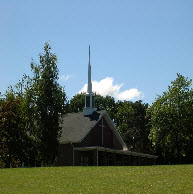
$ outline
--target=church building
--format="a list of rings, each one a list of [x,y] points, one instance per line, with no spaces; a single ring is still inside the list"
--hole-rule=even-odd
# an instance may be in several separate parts
[[[127,147],[122,138],[118,132],[113,122],[105,110],[101,111],[97,111],[95,107],[94,96],[92,92],[91,72],[90,55],[90,45],[89,48],[89,52],[88,75],[88,85],[87,92],[85,96],[85,107],[83,112],[74,113],[70,113],[63,116],[61,125],[62,129],[62,133],[60,138],[61,150],[61,156],[56,164],[59,166],[96,166],[129,165],[153,165],[157,156],[129,151]]]

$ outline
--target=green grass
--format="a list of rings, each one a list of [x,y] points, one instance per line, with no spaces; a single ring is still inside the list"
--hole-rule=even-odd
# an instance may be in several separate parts
[[[193,165],[177,165],[175,166],[155,166],[123,167],[70,167],[36,168],[0,169],[0,193],[193,193]]]

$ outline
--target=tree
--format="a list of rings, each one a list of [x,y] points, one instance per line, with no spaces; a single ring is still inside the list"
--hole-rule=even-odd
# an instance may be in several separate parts
[[[78,94],[74,96],[73,97],[70,101],[69,108],[68,107],[68,112],[75,113],[81,111],[83,111],[83,109],[85,106],[85,93],[80,93],[82,94]]]
[[[117,110],[116,111],[116,107],[117,109],[115,100],[113,97],[109,96],[104,97],[100,95],[96,95],[95,100],[95,105],[98,111],[99,110],[106,110],[108,113],[111,119],[114,121],[115,115]]]
[[[133,149],[135,151],[148,153],[152,153],[151,143],[150,142],[148,138],[150,132],[150,128],[148,124],[149,120],[146,116],[146,111],[148,107],[148,104],[142,103],[142,101],[131,102],[129,101],[123,101],[125,102],[118,101],[117,104],[117,112],[115,116],[115,121],[117,128],[128,147],[129,149]]]
[[[193,162],[193,155],[192,157],[193,149],[193,90],[191,87],[192,81],[177,73],[177,78],[168,86],[168,90],[161,95],[156,100],[148,110],[148,115],[150,116],[151,130],[149,138],[152,142],[155,152],[160,156],[160,160],[164,163],[172,163]]]
[[[24,160],[25,156],[24,152],[25,148],[27,135],[24,129],[23,122],[23,118],[21,113],[22,111],[21,103],[21,99],[18,97],[16,98],[12,93],[8,93],[0,108],[0,162],[3,168],[4,167],[15,167],[19,165],[22,160]]]
[[[56,55],[51,53],[51,48],[47,42],[44,47],[44,53],[40,55],[40,64],[36,65],[32,60],[31,66],[32,72],[33,70],[34,76],[32,82],[32,100],[33,100],[32,104],[35,110],[35,118],[37,129],[37,136],[39,140],[40,160],[45,165],[54,165],[55,162],[59,153],[59,140],[61,129],[60,125],[61,119],[60,121],[61,115],[65,113],[65,109],[66,95],[63,88],[58,84],[58,76],[57,59]]]
[[[61,121],[62,115],[66,113],[66,95],[63,88],[58,84],[58,76],[57,59],[56,55],[51,53],[51,47],[47,42],[44,47],[44,53],[39,55],[40,59],[40,64],[36,65],[32,59],[31,68],[33,75],[33,79],[25,75],[23,77],[15,87],[10,86],[7,92],[5,99],[0,99],[0,165],[9,167],[14,166],[14,162],[24,163],[29,166],[37,166],[41,164],[48,165],[53,165],[59,155],[60,149],[59,141],[61,129],[60,125]]]
[[[40,143],[39,134],[40,134],[38,125],[39,115],[37,104],[37,96],[35,92],[34,84],[34,80],[32,79],[28,76],[24,75],[21,81],[20,80],[18,84],[16,84],[16,94],[22,99],[21,104],[22,108],[21,115],[22,113],[23,123],[24,127],[27,134],[27,136],[25,148],[25,159],[22,161],[28,166],[40,166],[41,164],[41,153],[39,147],[40,147]]]

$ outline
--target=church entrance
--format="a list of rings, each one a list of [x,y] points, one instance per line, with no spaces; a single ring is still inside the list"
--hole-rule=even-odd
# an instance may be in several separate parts
[[[103,152],[99,152],[98,155],[98,165],[101,166],[112,166],[113,164],[113,154],[111,153]]]

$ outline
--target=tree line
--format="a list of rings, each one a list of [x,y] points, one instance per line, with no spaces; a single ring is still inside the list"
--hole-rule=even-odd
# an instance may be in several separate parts
[[[24,164],[30,166],[53,166],[60,154],[60,149],[59,138],[61,134],[61,129],[60,124],[62,115],[82,111],[85,105],[85,93],[76,95],[68,102],[64,88],[59,85],[58,81],[59,71],[57,65],[57,59],[56,55],[52,53],[50,45],[47,42],[44,47],[44,53],[39,55],[39,65],[32,60],[30,65],[33,76],[31,77],[24,75],[20,82],[13,87],[11,85],[5,93],[5,98],[0,98],[0,167],[16,167]],[[106,110],[111,118],[126,144],[129,150],[158,155],[157,164],[168,164],[193,163],[193,97],[192,80],[177,73],[177,78],[169,85],[167,90],[161,95],[156,98],[154,102],[150,105],[139,100],[135,102],[127,101],[115,101],[114,97],[108,96],[104,97],[97,94],[95,96],[95,107],[99,110]]]

